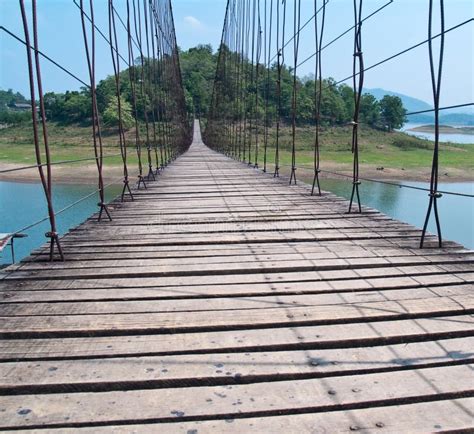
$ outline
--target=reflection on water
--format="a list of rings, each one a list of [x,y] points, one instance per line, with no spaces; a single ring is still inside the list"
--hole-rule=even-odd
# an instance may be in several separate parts
[[[360,187],[362,204],[377,209],[394,218],[411,224],[419,228],[423,225],[428,203],[428,192],[370,182],[363,181]],[[459,196],[445,195],[438,200],[443,239],[456,241],[469,248],[474,248],[474,199]],[[346,198],[350,198],[352,184],[345,180],[321,179],[321,188]],[[468,182],[466,183],[444,183],[438,185],[440,190],[474,195],[474,183]],[[406,185],[427,188],[429,184],[418,182],[405,182]],[[435,233],[434,219],[432,217],[428,228],[430,232]]]
[[[47,208],[45,202],[44,193],[40,183],[28,183],[8,182],[0,181],[0,233],[14,232],[42,218],[47,215]],[[93,196],[76,206],[57,216],[57,224],[58,232],[62,235],[85,220],[97,210],[97,195]],[[56,184],[53,189],[53,196],[54,206],[56,210],[63,208],[97,189],[95,185],[74,185]],[[28,231],[28,238],[15,240],[15,255],[18,260],[28,255],[30,251],[41,246],[46,240],[44,233],[50,230],[49,223],[46,221]],[[109,201],[121,191],[121,186],[112,186],[106,190],[106,196]],[[11,263],[10,249],[8,247],[0,258],[0,263]]]

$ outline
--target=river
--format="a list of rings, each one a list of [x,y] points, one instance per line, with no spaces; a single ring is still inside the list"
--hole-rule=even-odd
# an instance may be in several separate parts
[[[15,232],[48,215],[41,183],[25,183],[0,181],[0,233]],[[61,235],[86,220],[93,212],[97,211],[97,194],[57,216],[57,229]],[[83,185],[55,184],[53,188],[53,197],[55,209],[59,210],[88,195],[96,189],[96,185]],[[28,237],[15,240],[15,255],[17,261],[26,256],[34,249],[41,246],[45,241],[44,233],[50,230],[49,223],[46,221],[27,231]],[[120,193],[121,186],[112,186],[106,190],[106,199],[110,200]],[[0,258],[0,263],[10,263],[11,259],[10,249],[6,248]]]
[[[439,140],[443,143],[448,142],[462,144],[474,144],[474,134],[451,134],[441,133],[439,136]],[[401,130],[407,134],[421,138],[430,140],[434,142],[434,133],[414,131],[411,131],[411,129],[422,126],[427,124],[413,123],[406,123]]]
[[[0,181],[0,232],[14,232],[45,216],[47,212],[41,184]],[[361,199],[365,205],[375,208],[392,217],[418,227],[422,226],[428,202],[427,192],[368,182],[361,184]],[[474,250],[474,199],[456,196],[444,195],[439,201],[440,215],[444,239],[456,241]],[[97,210],[97,197],[94,196],[58,216],[58,231],[63,234],[83,221]],[[60,185],[54,185],[54,197],[55,209],[61,209],[85,196],[95,189],[94,185]],[[18,260],[28,255],[30,251],[42,245],[45,241],[44,233],[49,230],[49,223],[45,222],[28,231],[28,237],[15,242],[16,259]],[[328,179],[322,179],[322,188],[344,197],[349,198],[351,186],[350,182]],[[474,195],[474,183],[442,183],[438,189]],[[120,193],[120,186],[114,186],[107,190],[107,198],[111,199]],[[5,249],[0,263],[7,263],[11,262],[10,249]],[[420,187],[427,187],[425,183],[406,183]],[[432,218],[429,230],[434,233],[434,222]]]

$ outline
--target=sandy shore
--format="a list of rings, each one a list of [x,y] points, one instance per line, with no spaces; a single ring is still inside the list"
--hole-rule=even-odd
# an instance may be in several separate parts
[[[474,135],[474,127],[470,126],[464,126],[456,127],[441,125],[439,129],[440,133],[445,134],[455,134]],[[408,129],[407,131],[421,132],[430,133],[435,133],[435,129],[434,125],[423,125],[425,126],[420,126]]]
[[[97,168],[95,164],[90,165],[70,166],[67,167],[52,166],[53,182],[65,184],[95,184],[97,181]],[[15,171],[4,173],[0,173],[0,180],[6,181],[23,182],[41,182],[37,168],[27,169],[28,170]],[[104,166],[104,182],[109,183],[116,179],[120,183],[123,172],[121,166]],[[13,163],[0,163],[0,170],[9,170],[18,168],[22,165]]]
[[[364,178],[398,181],[410,181],[429,182],[430,176],[430,168],[404,169],[406,170],[399,169],[385,168],[379,171],[375,166],[360,164],[360,176]],[[95,165],[82,165],[77,167],[71,166],[67,167],[53,166],[53,182],[68,184],[94,184],[97,180],[97,169]],[[28,170],[16,171],[0,174],[0,180],[19,182],[39,182],[39,175],[37,169],[33,168]],[[474,175],[459,169],[448,169],[446,170],[441,170],[439,178],[440,182],[474,182]],[[348,176],[352,176],[352,169],[347,165],[343,165],[332,162],[322,162],[321,169],[333,172],[337,172]],[[104,166],[104,182],[109,183],[116,179],[119,183],[122,176],[122,168],[119,166]],[[312,167],[304,167],[298,166],[298,174],[305,177],[313,173]],[[21,164],[7,163],[0,163],[0,171],[18,168]],[[341,178],[336,175],[331,174],[323,171],[320,176],[327,178]],[[135,176],[134,171],[130,170],[130,179],[134,180]],[[284,173],[290,169],[286,167],[282,167],[280,172]]]

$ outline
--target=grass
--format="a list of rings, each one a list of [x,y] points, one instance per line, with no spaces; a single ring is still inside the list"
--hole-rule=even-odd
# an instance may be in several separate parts
[[[51,156],[53,162],[94,157],[92,134],[91,126],[71,125],[63,125],[50,122],[48,126],[48,138]],[[0,129],[0,163],[18,163],[27,165],[36,163],[33,138],[33,131],[30,124],[23,124]],[[118,130],[104,128],[102,132],[104,155],[112,157],[106,159],[108,165],[122,165],[122,160],[120,153]],[[135,149],[129,148],[128,157],[131,164],[136,163],[137,159]],[[130,143],[134,143],[134,129],[126,132],[126,138]],[[142,137],[146,137],[144,131],[142,131]],[[40,135],[43,132],[40,126]],[[143,156],[147,152],[143,150]]]
[[[381,167],[400,170],[413,170],[431,167],[434,145],[431,141],[414,137],[400,132],[389,132],[380,131],[367,127],[362,127],[359,136],[359,160],[362,165],[369,166],[375,169]],[[352,128],[348,127],[332,127],[323,129],[320,135],[321,163],[329,162],[339,165],[343,168],[351,169],[353,158],[351,151]],[[474,168],[474,146],[450,143],[440,143],[440,166],[445,170],[454,169],[458,171],[465,171],[467,176]],[[314,159],[314,128],[297,128],[296,135],[297,165],[312,167]],[[282,131],[280,142],[280,165],[291,165],[291,146],[292,140],[290,128],[286,127]],[[270,130],[267,162],[273,163],[275,150],[274,143],[275,131]],[[260,154],[258,159],[259,165],[263,165],[263,135],[259,134],[259,140]],[[252,145],[253,150],[255,141],[253,138]],[[255,158],[252,150],[252,162]]]
[[[375,169],[381,167],[402,170],[410,170],[425,169],[431,166],[433,151],[433,143],[427,140],[417,138],[398,132],[385,132],[362,126],[359,137],[360,161],[361,165]],[[91,126],[72,125],[66,126],[50,122],[48,126],[48,135],[51,149],[52,161],[58,161],[93,157]],[[35,164],[32,127],[28,124],[0,128],[0,163]],[[349,170],[352,164],[351,141],[352,127],[329,127],[322,130],[320,137],[322,165],[328,162],[338,165],[342,170]],[[440,165],[445,172],[454,169],[458,172],[465,172],[466,177],[474,171],[474,146],[449,143],[441,143],[440,148]],[[298,127],[296,133],[297,166],[313,166],[314,127]],[[286,126],[281,129],[280,146],[280,165],[291,165],[291,127]],[[104,128],[103,133],[104,155],[120,154],[117,130]],[[272,164],[274,156],[275,128],[271,128],[269,132],[268,163]],[[260,127],[259,141],[260,145],[259,165],[263,167],[263,131]],[[106,160],[107,165],[121,165],[121,157],[117,155]],[[136,152],[129,148],[129,164],[136,164]],[[134,129],[127,131],[128,143],[133,143]],[[252,149],[252,162],[254,158],[254,132],[253,130]],[[143,152],[143,162],[147,158]],[[144,131],[140,132],[145,137]]]

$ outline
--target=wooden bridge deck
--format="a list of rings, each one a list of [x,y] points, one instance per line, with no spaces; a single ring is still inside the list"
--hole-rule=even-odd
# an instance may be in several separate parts
[[[333,195],[311,197],[306,186],[290,186],[207,149],[199,140],[199,133],[189,151],[169,166],[148,189],[135,192],[135,202],[113,203],[113,223],[89,220],[62,239],[68,262],[46,263],[45,250],[40,250],[23,263],[5,270],[0,279],[0,430],[31,429],[66,432],[77,427],[86,432],[214,433],[373,432],[426,432],[472,429],[473,425],[474,271],[473,254],[448,241],[443,249],[417,249],[420,231],[366,207],[363,214],[346,214],[347,202]]]

